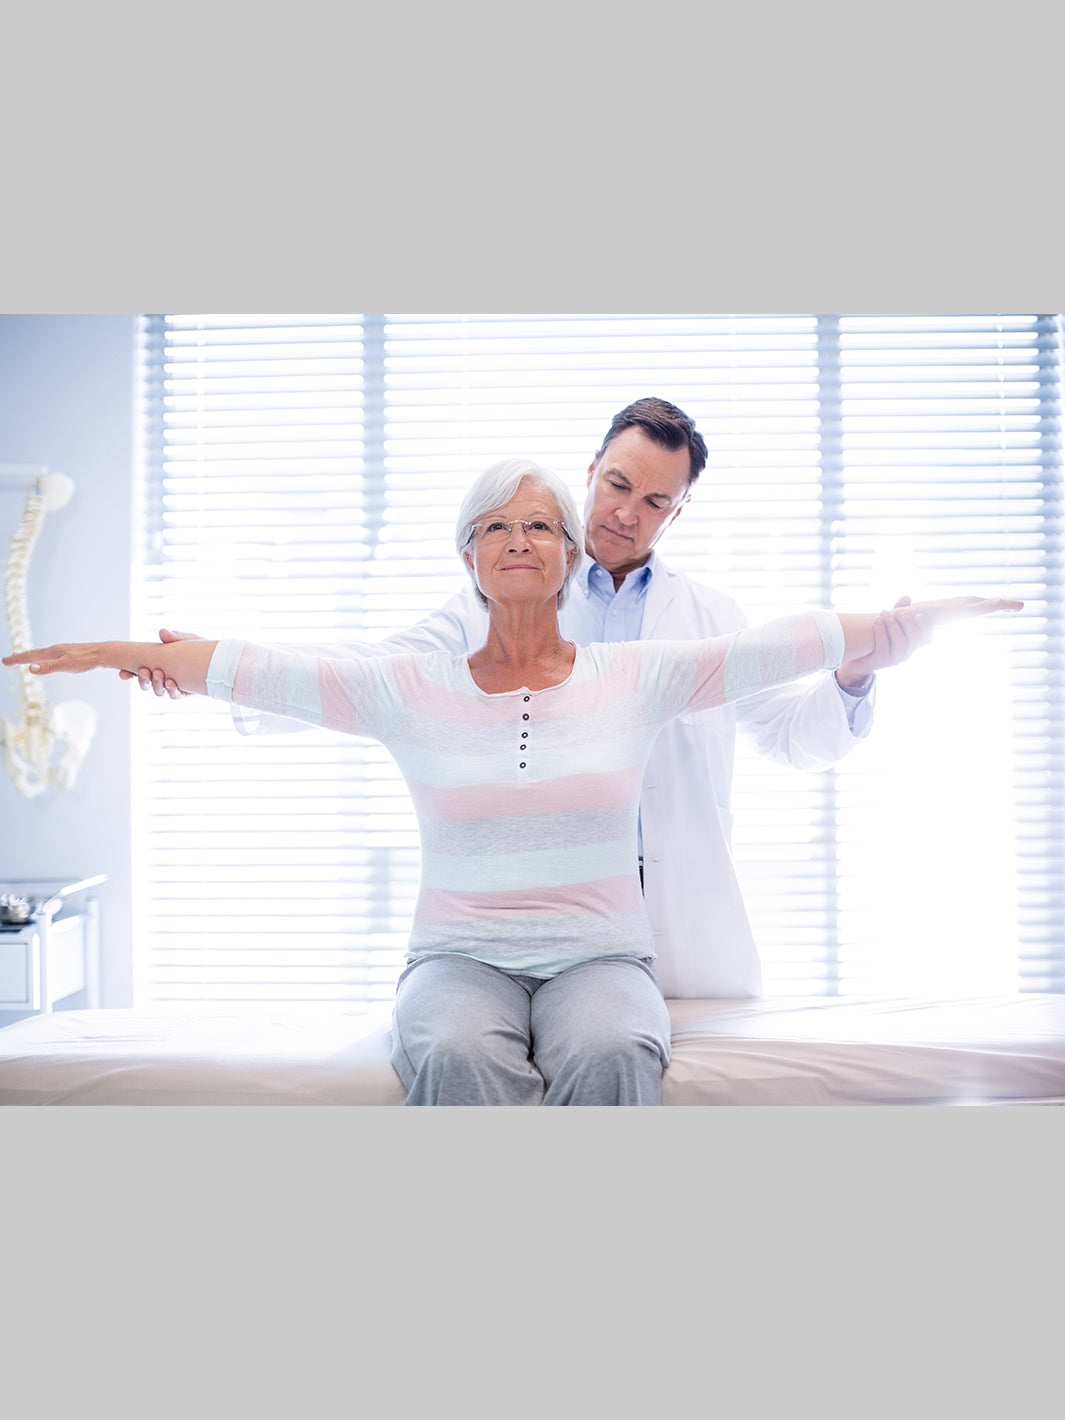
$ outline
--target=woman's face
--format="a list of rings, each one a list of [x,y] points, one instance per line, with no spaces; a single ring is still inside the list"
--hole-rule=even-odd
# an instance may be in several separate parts
[[[551,493],[534,483],[524,481],[510,501],[479,519],[472,540],[463,554],[489,604],[527,604],[534,607],[544,603],[555,605],[574,552],[562,529],[560,510]]]

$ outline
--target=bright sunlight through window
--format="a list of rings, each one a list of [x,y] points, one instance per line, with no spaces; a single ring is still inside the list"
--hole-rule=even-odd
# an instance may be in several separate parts
[[[801,773],[739,748],[734,792],[734,849],[770,995],[960,995],[1063,988],[1061,318],[1055,315],[839,316],[800,315],[375,315],[149,316],[141,319],[141,540],[132,635],[151,638],[160,627],[295,643],[369,642],[413,624],[464,584],[452,539],[456,508],[470,479],[498,457],[526,454],[561,471],[582,505],[586,471],[616,410],[647,393],[669,398],[693,416],[711,448],[708,467],[659,553],[670,564],[732,594],[754,622],[807,605],[860,609],[970,591],[1024,598],[1020,617],[940,632],[934,648],[879,676],[873,735],[831,771]],[[134,879],[137,1001],[349,1002],[354,1010],[390,997],[399,971],[418,877],[418,834],[399,772],[377,744],[314,731],[240,737],[221,704],[134,697],[137,782]]]

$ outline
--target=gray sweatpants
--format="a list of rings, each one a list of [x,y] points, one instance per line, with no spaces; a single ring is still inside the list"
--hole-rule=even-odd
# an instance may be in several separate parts
[[[659,1105],[662,1075],[670,1055],[670,1017],[651,963],[634,957],[606,958],[576,965],[549,979],[511,974],[458,953],[427,956],[410,963],[399,979],[393,1021],[392,1063],[408,1092],[407,1105]]]

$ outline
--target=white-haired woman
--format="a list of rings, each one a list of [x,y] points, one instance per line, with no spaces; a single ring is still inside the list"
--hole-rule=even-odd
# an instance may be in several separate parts
[[[59,645],[3,658],[41,673],[157,665],[183,689],[381,740],[404,774],[419,821],[422,850],[421,883],[393,1017],[393,1062],[412,1104],[657,1105],[670,1049],[670,1019],[654,970],[654,950],[637,874],[637,813],[644,763],[654,738],[666,720],[862,657],[873,648],[876,615],[811,612],[708,641],[614,643],[578,647],[560,635],[556,613],[582,557],[580,524],[570,494],[558,476],[528,460],[507,460],[484,471],[460,509],[455,545],[489,613],[485,645],[466,657],[443,652],[339,661],[231,640]],[[910,612],[927,639],[938,620],[1018,608],[1021,603],[972,597],[917,604]]]

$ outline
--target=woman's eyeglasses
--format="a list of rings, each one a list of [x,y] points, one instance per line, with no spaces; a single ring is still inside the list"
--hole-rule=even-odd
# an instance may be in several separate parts
[[[566,536],[565,524],[560,520],[543,518],[512,520],[493,519],[473,524],[472,533],[479,541],[487,543],[501,542],[510,538],[512,530],[515,526],[520,526],[528,539],[535,541],[553,541]]]

